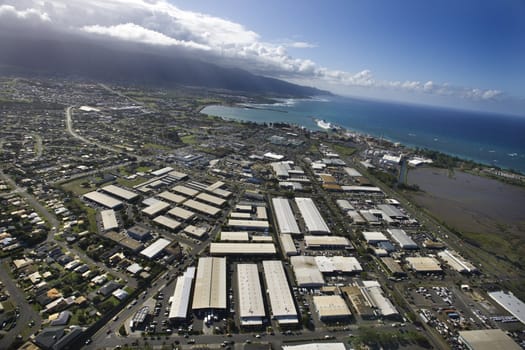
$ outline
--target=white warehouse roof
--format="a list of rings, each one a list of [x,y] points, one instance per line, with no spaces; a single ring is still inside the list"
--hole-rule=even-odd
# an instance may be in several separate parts
[[[179,204],[185,201],[187,198],[183,196],[176,194],[173,193],[168,191],[164,191],[157,195],[161,198],[178,204]]]
[[[295,201],[304,220],[306,225],[307,230],[312,233],[331,233],[326,223],[322,217],[319,211],[311,198],[296,197]]]
[[[372,231],[366,232],[366,231],[362,233],[364,238],[367,242],[372,244],[385,241],[389,241],[387,237],[381,232],[376,231]]]
[[[193,197],[199,193],[199,191],[182,185],[175,185],[171,190],[178,193],[182,194],[189,197]]]
[[[226,309],[226,276],[227,272],[226,267],[226,258],[210,257],[204,257],[199,259],[197,270],[193,299],[192,309]]]
[[[189,268],[186,273],[182,276],[178,277],[175,289],[173,294],[171,298],[170,297],[171,304],[168,316],[170,320],[179,319],[186,319],[188,311],[189,304],[191,293],[191,289],[194,276],[195,272],[195,268]]]
[[[192,218],[195,214],[194,212],[190,211],[180,207],[175,207],[168,211],[168,214],[179,218],[184,220],[188,220]]]
[[[296,279],[298,287],[302,287],[313,288],[322,286],[325,284],[323,276],[318,267],[314,256],[292,256],[290,259]]]
[[[135,199],[135,198],[139,196],[136,193],[126,189],[113,185],[107,185],[109,186],[102,187],[101,190],[115,196],[128,201]]]
[[[451,251],[447,249],[447,250],[438,253],[438,256],[447,262],[447,264],[457,271],[463,273],[472,273],[477,271],[477,268],[469,262],[460,256],[455,252]]]
[[[342,318],[351,316],[351,312],[343,298],[339,295],[324,295],[320,296],[313,296],[313,300],[320,319],[331,318]]]
[[[221,209],[213,206],[196,201],[192,199],[190,199],[183,203],[183,205],[190,208],[202,213],[212,216],[214,216],[221,212]]]
[[[83,197],[98,204],[108,208],[110,209],[114,209],[122,205],[123,203],[119,200],[113,197],[100,192],[94,191],[84,194]]]
[[[322,273],[326,273],[343,272],[348,273],[361,272],[362,268],[359,262],[355,257],[336,256],[331,257],[321,256],[316,256],[315,261],[319,269]]]
[[[281,260],[267,260],[263,262],[263,266],[268,295],[271,307],[272,315],[280,324],[298,323],[297,311],[295,305]]]
[[[224,205],[225,202],[226,204],[226,200],[215,196],[210,195],[206,193],[201,193],[196,196],[196,199],[218,206],[220,206]]]
[[[515,317],[523,324],[525,324],[525,303],[516,297],[510,292],[498,291],[493,292],[488,293],[491,298]]]
[[[418,249],[418,245],[413,241],[411,237],[409,237],[405,231],[401,229],[388,229],[387,231],[398,244],[399,244],[401,248],[406,249]]]
[[[140,254],[150,259],[154,258],[166,248],[172,242],[168,240],[163,238],[160,238],[154,242],[146,248],[140,252]]]
[[[305,236],[304,239],[307,248],[324,248],[322,247],[331,248],[339,248],[343,249],[351,246],[350,241],[346,237],[336,236],[313,236]]]
[[[289,234],[282,234],[278,236],[281,244],[281,248],[283,252],[286,256],[297,255],[297,249],[293,240],[292,236]]]
[[[166,216],[161,215],[159,216],[158,216],[153,220],[154,222],[172,230],[173,230],[180,226],[182,224],[181,223],[177,221]]]
[[[301,232],[298,226],[293,212],[290,206],[289,200],[285,198],[273,198],[272,201],[273,209],[276,216],[278,226],[280,234],[300,234]]]
[[[153,204],[143,209],[142,210],[143,213],[149,216],[153,216],[158,214],[158,213],[163,211],[170,207],[170,204],[166,202],[162,201],[158,201]]]
[[[241,325],[262,325],[262,319],[266,316],[258,270],[257,264],[237,264],[237,286],[239,294],[239,314]]]
[[[321,343],[312,343],[296,345],[284,345],[282,346],[282,350],[346,350],[345,344],[341,342],[337,343],[329,343],[323,342]]]
[[[101,217],[104,231],[112,230],[113,229],[118,228],[118,224],[114,209],[109,209],[107,210],[102,210],[101,213]]]
[[[256,255],[271,255],[276,254],[276,250],[273,243],[222,243],[212,242],[210,245],[210,255],[239,255],[243,254]]]
[[[223,241],[249,241],[249,236],[247,231],[236,231],[232,232],[226,231],[222,231],[220,234],[220,240]]]

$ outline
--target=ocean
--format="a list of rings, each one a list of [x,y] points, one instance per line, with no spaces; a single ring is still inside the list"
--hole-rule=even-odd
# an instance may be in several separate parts
[[[232,119],[262,123],[267,122],[283,122],[303,126],[312,130],[320,130],[313,118],[321,119],[352,131],[379,137],[411,147],[427,148],[481,163],[518,171],[525,174],[525,117],[484,113],[424,106],[382,102],[330,96],[310,99],[295,99],[281,100],[274,104],[262,104],[233,107],[214,105],[204,108],[201,113]]]

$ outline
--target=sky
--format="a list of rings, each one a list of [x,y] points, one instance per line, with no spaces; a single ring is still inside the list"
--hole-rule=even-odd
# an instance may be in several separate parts
[[[57,36],[64,34],[75,35],[84,40],[112,40],[139,43],[150,46],[152,50],[171,48],[183,50],[214,63],[243,68],[255,73],[328,90],[344,95],[525,115],[525,0],[449,0],[431,1],[409,0],[402,1],[354,0],[299,1],[291,0],[66,0],[0,0],[0,30],[25,30]]]

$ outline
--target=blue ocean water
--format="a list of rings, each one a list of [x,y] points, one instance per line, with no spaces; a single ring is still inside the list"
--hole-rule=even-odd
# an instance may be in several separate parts
[[[502,115],[404,104],[390,103],[339,97],[294,100],[283,100],[275,104],[253,105],[247,107],[207,106],[202,113],[233,119],[257,122],[284,122],[303,126],[313,130],[319,129],[312,117],[325,120],[353,131],[383,138],[409,146],[427,148],[490,165],[495,165],[503,168],[512,169],[525,173],[525,117]]]

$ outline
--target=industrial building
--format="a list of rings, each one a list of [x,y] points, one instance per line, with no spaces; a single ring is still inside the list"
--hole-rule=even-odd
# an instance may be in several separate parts
[[[137,198],[138,198],[138,194],[129,190],[113,185],[109,185],[101,188],[102,191],[108,194],[126,201],[132,201]]]
[[[227,272],[226,265],[226,258],[210,257],[201,257],[198,262],[193,298],[192,310],[199,310],[209,309],[220,310],[225,310],[227,306],[226,294],[226,276]]]
[[[201,193],[196,196],[196,199],[219,207],[223,206],[226,202],[226,200],[215,196],[210,195],[206,193]]]
[[[261,326],[266,315],[257,264],[237,264],[237,286],[239,298],[239,315],[241,326]]]
[[[398,245],[403,249],[417,249],[419,248],[417,244],[413,241],[411,237],[409,237],[405,231],[401,229],[388,229],[387,231]]]
[[[181,225],[181,223],[175,220],[163,215],[159,215],[161,216],[157,216],[153,221],[158,224],[167,228],[171,230],[175,230],[177,228]]]
[[[135,225],[128,229],[127,230],[127,234],[132,238],[139,241],[145,241],[151,238],[151,234],[150,230],[145,227],[139,225]]]
[[[340,209],[344,212],[346,212],[350,210],[355,210],[355,208],[351,205],[349,201],[344,199],[340,199],[336,200],[336,203]]]
[[[497,291],[493,292],[489,292],[488,294],[491,298],[512,315],[518,319],[522,324],[525,324],[525,303],[516,297],[514,295],[512,292]]]
[[[254,231],[266,231],[269,229],[269,225],[268,221],[260,220],[245,220],[229,219],[227,225],[232,228],[235,229],[256,230]]]
[[[168,201],[173,203],[180,204],[186,200],[188,198],[168,191],[165,191],[160,193],[157,196]]]
[[[196,201],[192,199],[189,199],[183,203],[183,205],[189,208],[197,211],[206,215],[213,216],[215,216],[221,212],[221,209],[213,206]]]
[[[298,253],[293,239],[291,235],[289,234],[283,234],[279,235],[279,240],[281,245],[281,249],[284,255],[287,256],[297,255]]]
[[[382,263],[387,267],[388,272],[394,276],[406,276],[406,272],[403,271],[400,264],[390,257],[381,257],[380,259]]]
[[[316,206],[311,198],[298,197],[295,198],[295,202],[305,222],[306,227],[308,231],[313,234],[329,234],[330,230],[327,225]]]
[[[358,261],[355,257],[335,256],[330,257],[322,256],[316,256],[315,261],[317,265],[320,272],[329,274],[338,273],[357,273],[362,272],[362,267]]]
[[[210,244],[210,255],[250,255],[254,256],[259,255],[275,255],[276,251],[275,247],[273,243],[230,243],[214,242]]]
[[[346,286],[340,288],[341,291],[346,297],[349,301],[356,312],[361,318],[366,319],[371,319],[376,317],[374,310],[362,293],[360,288],[357,286]]]
[[[322,286],[325,284],[323,276],[318,267],[314,256],[292,256],[290,259],[291,264],[292,264],[297,284],[297,286],[304,288],[317,288]]]
[[[248,242],[249,240],[249,235],[247,231],[230,231],[232,232],[226,231],[222,231],[220,234],[220,240],[223,241],[231,241]]]
[[[191,295],[191,290],[193,281],[195,274],[195,267],[189,267],[183,275],[177,278],[176,286],[173,294],[170,300],[170,307],[168,319],[172,322],[185,321],[188,313],[189,304]]]
[[[382,232],[374,231],[366,231],[361,233],[368,244],[376,244],[380,242],[387,241],[388,241],[388,239]]]
[[[443,272],[441,268],[438,261],[434,258],[430,257],[407,257],[406,260],[411,269],[418,273],[434,273],[434,272],[438,273]]]
[[[408,219],[408,216],[392,205],[388,204],[381,204],[376,207],[380,210],[386,215],[392,219],[397,220],[404,220]]]
[[[321,343],[312,343],[296,345],[284,345],[282,346],[282,350],[346,350],[345,344],[341,342],[337,343],[331,343],[323,342]]]
[[[272,314],[272,318],[282,325],[298,323],[298,317],[297,312],[283,266],[281,261],[277,260],[267,260],[263,262],[263,267],[266,286]]]
[[[159,238],[154,242],[146,248],[139,253],[147,258],[152,259],[158,256],[165,248],[171,244],[171,241],[168,240],[163,238]]]
[[[348,319],[351,317],[351,312],[343,298],[339,295],[324,295],[320,296],[313,296],[313,302],[317,311],[320,320],[325,321],[332,321]]]
[[[384,294],[379,283],[376,281],[363,281],[363,286],[361,286],[361,292],[370,305],[376,309],[379,314],[384,317],[395,317],[399,315],[398,311],[396,309],[392,303]]]
[[[348,167],[345,167],[344,170],[349,177],[362,177],[362,174],[357,171],[356,169]]]
[[[100,192],[94,191],[93,191],[83,195],[83,198],[93,202],[109,209],[118,209],[122,207],[123,206],[123,202],[113,197]]]
[[[113,209],[109,209],[105,210],[102,210],[100,213],[102,221],[103,231],[107,231],[115,229],[119,227],[115,212]]]
[[[175,207],[168,211],[168,214],[175,217],[179,218],[185,221],[188,220],[189,220],[195,216],[195,213],[191,211],[179,207]]]
[[[192,197],[196,196],[199,192],[198,190],[195,190],[185,186],[181,185],[176,185],[178,186],[174,186],[171,190],[174,192],[178,193],[187,197]]]
[[[469,350],[492,350],[496,349],[513,350],[518,350],[522,349],[516,342],[503,331],[500,329],[482,329],[480,330],[459,331],[459,342],[463,343]]]
[[[207,229],[203,227],[200,227],[192,225],[189,225],[184,228],[184,233],[195,237],[201,239],[207,234]]]
[[[151,217],[155,216],[164,211],[170,207],[170,204],[166,202],[158,200],[154,203],[143,209],[142,208],[142,212],[146,215]]]
[[[275,214],[280,234],[290,234],[294,235],[301,234],[301,232],[299,228],[294,214],[292,210],[288,199],[284,198],[272,198],[272,202],[273,210]]]
[[[334,236],[305,236],[304,240],[306,248],[313,249],[347,249],[352,247],[350,241],[346,237]]]
[[[343,191],[353,193],[359,193],[378,194],[383,194],[382,190],[378,187],[366,186],[341,186]]]
[[[461,273],[474,273],[479,270],[473,265],[460,256],[455,252],[451,251],[447,249],[447,250],[438,253],[438,256],[442,259],[452,268],[457,271]]]

